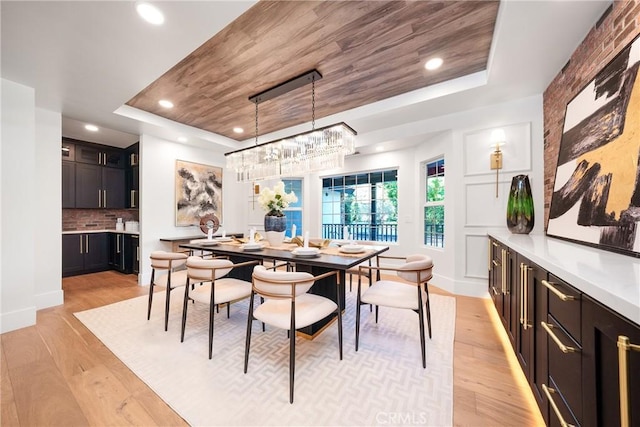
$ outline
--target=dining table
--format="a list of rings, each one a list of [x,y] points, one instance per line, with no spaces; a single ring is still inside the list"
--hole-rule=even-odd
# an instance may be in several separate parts
[[[180,248],[189,250],[193,254],[210,254],[216,256],[224,256],[235,263],[258,260],[266,266],[275,265],[279,262],[286,262],[291,269],[298,271],[307,272],[315,276],[332,271],[338,271],[338,275],[332,275],[317,281],[309,292],[329,298],[337,303],[339,298],[341,308],[345,310],[345,279],[347,270],[373,258],[388,250],[389,246],[379,245],[363,244],[361,250],[356,252],[345,252],[342,248],[342,242],[337,241],[320,248],[317,254],[311,255],[297,255],[295,249],[300,247],[294,243],[284,243],[271,247],[267,241],[260,242],[260,249],[245,250],[243,242],[236,239],[227,239],[223,242],[218,239],[203,240],[180,244]],[[315,337],[333,319],[330,317],[297,331],[309,338]],[[235,268],[229,273],[229,277],[251,281],[253,266]]]

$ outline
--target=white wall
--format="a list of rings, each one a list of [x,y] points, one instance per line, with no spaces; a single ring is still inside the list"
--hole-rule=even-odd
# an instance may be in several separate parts
[[[0,280],[1,293],[0,312],[0,331],[5,332],[35,324],[36,316],[36,303],[34,294],[35,264],[34,238],[38,218],[49,213],[47,207],[38,206],[35,183],[36,170],[35,153],[35,94],[34,89],[2,79],[1,84],[2,97],[1,106],[1,149],[2,153],[0,169],[1,181],[2,216],[0,227],[2,270]]]
[[[0,315],[0,333],[36,324],[36,310],[62,304],[63,294],[61,283],[61,172],[60,154],[61,117],[59,113],[35,108],[35,91],[31,88],[3,79],[2,84],[0,179],[1,194],[0,239],[0,282],[1,292]]]
[[[62,227],[60,146],[61,142],[61,113],[35,108],[35,159],[36,169],[35,194],[37,194],[36,209],[37,223],[35,237],[35,258],[37,262],[37,267],[35,271],[35,293],[37,309],[63,304],[62,275],[61,235]]]
[[[151,269],[148,260],[151,252],[155,250],[171,250],[171,244],[159,241],[159,238],[204,235],[197,226],[175,227],[175,166],[176,160],[181,160],[223,167],[225,163],[224,155],[204,149],[170,141],[143,133],[140,140],[140,208],[139,212],[140,228],[140,267],[139,284],[149,284]],[[239,187],[231,173],[223,170],[223,212],[221,220],[221,227],[230,232],[242,232],[246,224],[245,205],[246,197],[240,194],[244,187]]]

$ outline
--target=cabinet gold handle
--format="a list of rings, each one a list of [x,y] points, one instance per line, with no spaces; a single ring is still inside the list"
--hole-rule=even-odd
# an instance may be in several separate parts
[[[131,207],[134,208],[136,207],[135,196],[135,194],[136,190],[132,190],[130,191],[131,201]]]
[[[520,324],[522,325],[524,322],[523,316],[524,312],[524,263],[520,263],[520,296],[519,300],[520,304]]]
[[[574,347],[564,345],[554,332],[552,330],[554,326],[543,321],[540,321],[541,325],[543,328],[549,335],[557,345],[562,352],[565,353],[576,352],[580,351]]]
[[[494,260],[492,260],[493,265],[497,267],[498,265],[498,263]]]
[[[504,296],[505,290],[505,265],[506,267],[505,260],[505,250],[501,248],[501,291]]]
[[[83,254],[83,242],[82,235],[80,235],[80,254]]]
[[[620,404],[620,411],[621,427],[630,427],[629,410],[628,374],[628,352],[633,351],[640,352],[640,345],[632,344],[627,336],[620,335],[617,342],[618,352],[619,372]]]
[[[85,235],[85,253],[89,253],[89,242],[88,235]]]
[[[499,246],[496,242],[492,242],[493,246],[498,247]]]
[[[101,190],[98,190],[98,207],[102,207],[102,194]]]
[[[117,251],[117,253],[120,253],[120,235],[116,235]]]
[[[563,301],[570,301],[575,300],[575,297],[571,295],[567,295],[563,293],[555,287],[553,282],[549,282],[546,280],[542,280],[541,283],[551,291],[560,299]]]
[[[525,330],[528,329],[528,270],[529,270],[528,266],[524,265],[524,292],[523,296],[524,300],[524,322],[523,326]]]
[[[103,190],[103,207],[107,208],[107,190]]]
[[[575,427],[575,426],[566,422],[563,417],[561,413],[552,396],[552,393],[555,393],[555,389],[549,387],[545,384],[542,384],[543,391],[547,397],[551,406],[559,421],[562,427]]]

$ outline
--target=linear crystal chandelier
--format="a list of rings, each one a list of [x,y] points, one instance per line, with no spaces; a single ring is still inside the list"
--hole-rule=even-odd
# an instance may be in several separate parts
[[[344,165],[344,156],[355,152],[355,131],[343,122],[315,129],[315,81],[323,78],[317,70],[313,70],[249,98],[250,101],[255,103],[256,119],[255,145],[244,149],[226,153],[226,167],[235,171],[237,180],[241,182],[253,181],[282,176],[292,176],[301,175],[309,172],[340,167]],[[307,132],[264,143],[258,145],[258,104],[302,86],[310,82],[312,83],[312,130]]]

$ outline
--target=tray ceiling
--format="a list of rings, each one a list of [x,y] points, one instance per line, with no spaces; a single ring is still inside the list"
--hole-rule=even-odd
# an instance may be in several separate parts
[[[312,69],[317,69],[324,77],[316,83],[315,115],[317,119],[486,69],[499,3],[495,1],[263,1],[259,2],[127,102],[127,105],[188,125],[241,141],[253,137],[255,130],[255,106],[248,98]],[[311,84],[259,104],[259,134],[265,134],[311,121]],[[426,60],[435,56],[443,58],[445,64],[437,71],[428,71],[423,67]],[[162,99],[173,101],[174,107],[168,110],[157,104]],[[244,134],[234,134],[233,127],[243,127]]]

